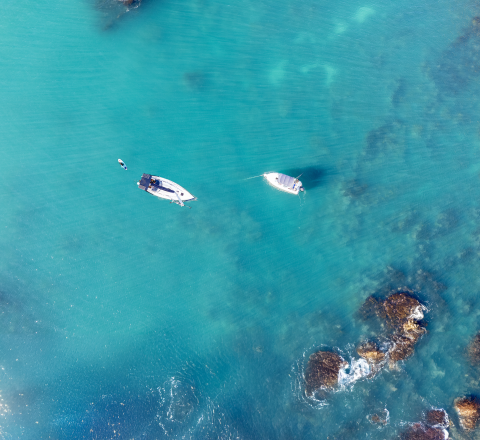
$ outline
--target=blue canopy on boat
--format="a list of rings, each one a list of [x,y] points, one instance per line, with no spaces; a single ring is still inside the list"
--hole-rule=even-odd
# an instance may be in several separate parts
[[[145,174],[145,172],[142,176],[142,177],[138,186],[141,189],[146,191],[149,187],[151,178],[152,176],[149,174]]]
[[[293,188],[295,182],[295,180],[293,177],[278,173],[278,180],[279,184],[280,184],[288,188],[294,189]]]

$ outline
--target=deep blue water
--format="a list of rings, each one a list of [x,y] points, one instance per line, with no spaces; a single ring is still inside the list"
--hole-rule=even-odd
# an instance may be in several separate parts
[[[0,146],[2,160],[0,178],[0,437],[6,439],[329,439],[393,438],[433,406],[445,408],[458,428],[452,400],[466,393],[480,393],[479,374],[470,368],[464,350],[480,328],[480,134],[479,113],[480,75],[478,5],[474,1],[426,0],[422,2],[294,1],[233,2],[148,0],[130,10],[113,0],[75,0],[47,3],[19,1],[0,4]],[[355,313],[368,295],[405,287],[412,289],[427,306],[428,333],[419,341],[414,355],[397,366],[331,394],[323,404],[305,398],[302,377],[308,356],[320,346],[339,350],[348,361],[357,357],[354,346],[376,332]],[[199,197],[190,210],[166,203],[137,190],[136,182],[144,172],[171,178]],[[277,192],[255,177],[267,170],[300,175],[307,191],[301,198]],[[387,408],[391,417],[386,427],[370,424],[368,417]],[[129,171],[119,168],[117,158],[125,160]]]

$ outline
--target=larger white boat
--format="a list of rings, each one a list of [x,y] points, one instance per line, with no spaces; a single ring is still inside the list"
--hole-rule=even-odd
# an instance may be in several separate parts
[[[263,176],[267,182],[267,183],[277,189],[291,194],[298,195],[300,191],[304,191],[301,181],[296,178],[283,174],[274,172],[264,173]]]
[[[160,198],[168,200],[181,206],[185,206],[183,202],[194,201],[198,199],[182,187],[176,183],[162,177],[147,174],[143,174],[141,180],[137,184],[140,189]]]

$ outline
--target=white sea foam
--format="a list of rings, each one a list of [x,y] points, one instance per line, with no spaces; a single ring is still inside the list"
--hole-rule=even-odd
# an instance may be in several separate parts
[[[428,309],[426,307],[422,305],[418,305],[409,316],[409,319],[413,319],[418,321],[423,319],[424,318],[424,314],[423,311]]]
[[[350,385],[354,383],[360,379],[365,377],[369,375],[371,371],[369,365],[365,359],[361,358],[357,360],[353,358],[351,364],[343,368],[339,372],[339,384],[345,386]]]

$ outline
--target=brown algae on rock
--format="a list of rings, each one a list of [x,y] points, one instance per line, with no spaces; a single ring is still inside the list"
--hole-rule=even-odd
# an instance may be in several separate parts
[[[309,359],[305,375],[306,391],[307,395],[312,395],[318,388],[334,388],[338,383],[339,371],[348,364],[341,356],[336,353],[329,351],[324,351],[320,350],[312,354]]]
[[[477,422],[480,417],[480,404],[477,398],[473,396],[468,396],[464,397],[455,399],[454,404],[455,409],[459,417],[461,427],[465,430],[471,430],[475,429]]]

